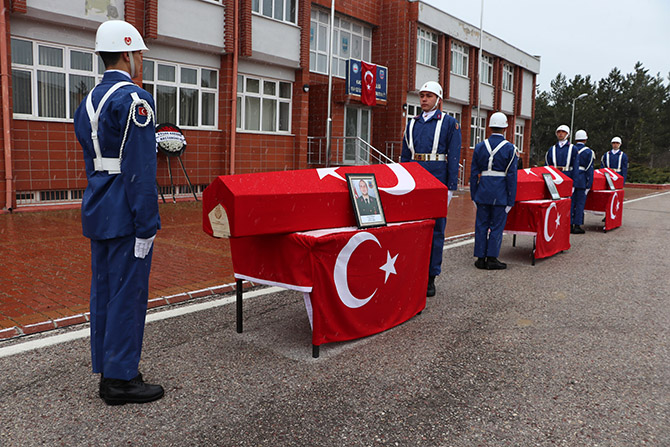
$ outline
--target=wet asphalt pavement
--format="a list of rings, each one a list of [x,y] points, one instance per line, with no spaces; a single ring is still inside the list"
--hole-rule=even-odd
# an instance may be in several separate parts
[[[586,214],[586,234],[571,236],[572,249],[530,265],[531,237],[520,235],[514,248],[506,235],[500,257],[509,264],[507,271],[481,271],[474,268],[470,241],[454,243],[444,253],[443,274],[437,278],[438,292],[420,315],[389,331],[357,341],[323,345],[318,360],[311,357],[311,334],[301,294],[289,291],[272,292],[258,288],[259,296],[245,300],[245,332],[235,332],[235,307],[228,295],[200,299],[196,304],[218,306],[163,319],[165,309],[151,312],[152,321],[147,323],[141,369],[146,381],[163,384],[166,397],[150,404],[109,407],[97,396],[98,377],[91,373],[87,337],[11,355],[12,350],[32,342],[52,340],[57,334],[79,335],[86,325],[0,342],[0,446],[529,446],[670,446],[670,192],[624,204],[624,226],[603,234],[599,217]],[[177,312],[189,311],[193,301],[173,308]]]

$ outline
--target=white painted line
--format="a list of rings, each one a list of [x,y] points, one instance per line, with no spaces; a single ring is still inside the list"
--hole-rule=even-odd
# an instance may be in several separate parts
[[[91,331],[87,328],[79,330],[28,341],[5,347],[0,348],[0,358],[31,351],[71,341],[89,337]],[[153,312],[147,315],[146,321],[151,322],[163,320],[192,313],[211,309],[229,304],[236,301],[236,296],[234,295],[207,302],[182,306],[172,309]],[[271,287],[247,292],[242,295],[244,300],[260,296],[279,292],[285,290],[278,287]]]
[[[474,242],[474,237],[470,238],[470,239],[458,242],[451,244],[446,244],[443,249],[443,251],[445,251],[449,249],[460,247],[466,245],[473,244]]]
[[[624,204],[635,202],[637,201],[646,199],[660,196],[668,194],[670,194],[670,191],[666,192],[663,192],[650,195],[634,199],[628,200],[624,200]]]

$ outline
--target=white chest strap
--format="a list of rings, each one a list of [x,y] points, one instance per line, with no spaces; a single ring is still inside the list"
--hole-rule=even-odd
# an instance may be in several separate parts
[[[569,145],[566,163],[564,170],[569,170],[570,168],[570,164],[572,151],[574,146],[570,143]],[[556,161],[556,153],[557,145],[552,146],[552,151],[553,165],[558,167],[558,165]]]
[[[620,153],[618,161],[618,165],[616,169],[615,168],[616,172],[620,172],[621,170],[621,165],[623,156]],[[610,163],[610,155],[611,151],[608,151],[606,155],[607,167],[610,168],[611,168]]]
[[[105,94],[102,98],[97,108],[94,108],[92,102],[92,90],[88,95],[86,101],[86,108],[89,118],[91,126],[91,136],[96,156],[94,160],[94,171],[106,171],[110,174],[120,174],[123,151],[131,119],[138,127],[146,127],[154,118],[154,113],[147,101],[140,98],[137,92],[132,92],[131,96],[133,100],[131,104],[122,142],[119,150],[119,154],[118,158],[103,158],[102,155],[98,138],[98,130],[99,118],[102,108],[109,97],[118,89],[125,86],[134,84],[128,81],[120,81],[113,85]],[[143,106],[147,114],[147,120],[143,123],[138,122],[135,115],[136,106]]]
[[[579,170],[582,171],[588,171],[591,167],[595,158],[595,156],[592,151],[591,155],[591,159],[590,157],[589,163],[586,167],[580,166],[579,165]],[[584,147],[578,151],[578,156],[584,151],[587,149],[591,149],[587,147]]]
[[[431,154],[437,154],[437,150],[439,145],[439,140],[441,132],[442,124],[445,114],[443,113],[440,118],[437,122],[433,139],[433,144]],[[413,138],[413,130],[416,119],[413,118],[410,122],[408,131],[409,135],[406,135],[406,140],[408,147],[411,152],[412,156],[413,156],[415,152]]]
[[[502,177],[506,176],[509,165],[507,167],[505,171],[493,171],[492,166],[495,154],[508,142],[504,138],[502,142],[501,142],[492,150],[488,138],[484,142],[486,148],[489,153],[488,166],[487,170],[484,171],[480,174],[483,176],[498,176]]]

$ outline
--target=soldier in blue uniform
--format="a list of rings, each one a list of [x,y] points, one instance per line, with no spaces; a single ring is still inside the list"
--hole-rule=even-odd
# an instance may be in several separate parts
[[[402,162],[416,161],[440,181],[448,187],[448,203],[453,195],[453,191],[457,190],[461,139],[461,133],[459,123],[441,110],[443,94],[441,85],[434,81],[428,81],[420,89],[420,100],[422,113],[410,119],[404,134],[401,158]],[[446,221],[446,217],[436,219],[434,228],[429,271],[429,281],[427,289],[427,296],[434,296],[436,292],[434,281],[436,276],[440,274],[442,261]]]
[[[576,165],[577,169],[574,174],[573,183],[574,191],[572,196],[571,211],[571,234],[584,234],[585,230],[581,226],[584,220],[584,208],[587,194],[593,183],[594,163],[595,156],[592,150],[586,146],[587,134],[585,130],[578,130],[575,134],[575,139],[576,143],[574,147],[577,152]]]
[[[625,183],[627,178],[628,160],[627,155],[619,149],[622,143],[621,138],[617,136],[611,140],[612,149],[604,154],[601,158],[601,168],[609,168],[620,174],[623,178]]]
[[[492,135],[484,141],[477,144],[474,150],[471,166],[470,183],[470,195],[477,208],[476,216],[474,256],[476,257],[475,266],[480,269],[496,270],[506,268],[506,264],[498,260],[502,237],[508,213],[515,202],[517,182],[517,169],[518,163],[515,145],[505,140],[504,133],[508,125],[505,113],[497,112],[491,115],[489,126],[492,131]]]
[[[142,52],[147,49],[138,31],[126,21],[112,20],[99,25],[96,35],[95,51],[101,56],[106,68],[102,80],[79,106],[74,117],[75,133],[83,149],[88,184],[82,202],[82,218],[83,234],[91,240],[91,258],[92,272],[90,306],[92,370],[101,374],[99,395],[109,405],[149,402],[161,398],[165,392],[161,386],[145,383],[138,369],[141,353],[147,303],[153,241],[160,226],[156,180],[156,153],[154,101],[150,94],[133,83],[131,79],[142,69]]]
[[[574,173],[576,169],[576,158],[577,152],[568,139],[570,132],[568,125],[560,125],[556,130],[556,134],[558,141],[555,145],[549,148],[545,156],[545,166],[553,166],[572,179],[574,179]]]

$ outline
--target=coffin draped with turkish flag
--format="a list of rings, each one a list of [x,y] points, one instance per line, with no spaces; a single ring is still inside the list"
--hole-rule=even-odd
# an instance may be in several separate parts
[[[509,212],[505,228],[507,233],[530,234],[535,235],[535,248],[534,255],[535,259],[547,257],[570,248],[570,218],[571,208],[572,180],[559,170],[551,166],[520,169],[517,174],[517,191],[515,204]],[[561,198],[553,201],[551,195],[544,178],[544,174],[550,174],[552,182]]]
[[[378,333],[405,321],[424,309],[434,218],[447,216],[447,188],[417,163],[343,167],[225,176],[217,177],[203,193],[203,230],[212,236],[229,236],[234,270],[236,278],[303,291],[312,330],[312,344],[317,345],[329,342],[349,340]],[[358,230],[346,178],[346,173],[374,174],[388,226]]]
[[[611,169],[607,168],[603,168],[594,170],[594,178],[592,187],[587,196],[584,210],[597,214],[605,216],[605,222],[604,229],[605,231],[622,226],[624,191],[624,182],[623,177]],[[607,180],[608,175],[615,189],[611,189]]]

